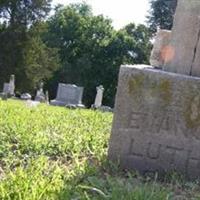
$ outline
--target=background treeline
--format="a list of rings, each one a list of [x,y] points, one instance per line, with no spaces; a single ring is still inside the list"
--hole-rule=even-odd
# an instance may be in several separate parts
[[[105,86],[104,104],[113,106],[117,83],[118,72],[121,64],[148,64],[150,52],[152,46],[150,40],[152,35],[158,27],[170,29],[172,25],[172,20],[176,5],[176,0],[151,0],[151,9],[148,18],[148,27],[141,25],[136,26],[134,23],[129,24],[120,30],[115,30],[112,25],[112,21],[102,15],[94,16],[90,7],[87,3],[74,4],[64,7],[60,5],[52,11],[51,4],[51,0],[0,0],[0,86],[9,79],[10,74],[16,74],[16,91],[20,93],[27,92],[34,94],[36,87],[40,81],[45,81],[45,89],[49,90],[51,98],[55,97],[57,86],[59,82],[76,84],[84,87],[84,103],[88,106],[93,103],[96,91],[96,86],[101,84]],[[49,15],[51,10],[54,14]]]

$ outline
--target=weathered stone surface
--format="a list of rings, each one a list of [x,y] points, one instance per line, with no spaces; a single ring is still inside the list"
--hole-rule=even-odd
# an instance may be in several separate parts
[[[174,20],[174,23],[172,31],[172,37],[170,45],[168,49],[167,55],[168,55],[165,59],[164,70],[167,71],[183,74],[196,76],[200,76],[200,67],[199,63],[200,59],[200,46],[199,42],[200,34],[200,0],[178,0],[178,3]]]
[[[8,93],[12,96],[16,95],[15,94],[14,89],[15,91],[15,75],[11,75],[10,78],[10,83],[9,81],[10,87],[10,93]]]
[[[102,102],[103,98],[104,89],[102,85],[101,85],[97,87],[96,88],[97,92],[94,104],[94,108],[100,108],[102,106]]]
[[[150,64],[155,67],[162,68],[163,64],[164,66],[164,61],[166,60],[166,56],[168,56],[167,54],[171,37],[171,31],[165,30],[159,30],[156,35],[155,40],[151,54],[150,59]]]
[[[12,75],[10,77],[10,82],[8,83],[4,83],[3,88],[3,94],[7,95],[7,97],[11,97],[15,95],[14,91],[15,89],[15,77],[16,76]]]
[[[3,88],[3,93],[8,94],[10,93],[10,84],[8,83],[4,83]]]
[[[45,94],[43,89],[44,85],[44,84],[42,81],[39,85],[39,87],[36,93],[35,100],[36,101],[43,102],[43,104],[46,100],[45,99]]]
[[[84,88],[82,87],[77,87],[76,85],[68,84],[59,83],[56,99],[51,101],[50,103],[51,105],[64,106],[68,106],[84,107],[83,103],[82,105],[82,100],[83,92]]]
[[[122,66],[120,70],[119,80],[117,93],[113,126],[109,149],[109,158],[115,161],[119,160],[122,167],[128,169],[134,169],[138,170],[142,173],[158,171],[163,172],[174,170],[180,172],[189,178],[193,179],[200,178],[200,89],[200,78],[196,78],[188,76],[156,70],[148,66],[140,65],[142,66]]]

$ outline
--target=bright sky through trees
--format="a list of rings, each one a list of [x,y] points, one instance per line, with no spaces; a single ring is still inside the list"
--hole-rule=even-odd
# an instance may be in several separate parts
[[[131,22],[135,22],[136,24],[141,23],[145,23],[145,18],[149,9],[149,0],[86,0],[86,2],[92,6],[93,11],[95,15],[102,14],[112,19],[113,20],[113,24],[116,29],[122,28],[122,27]],[[59,4],[64,4],[66,5],[70,3],[77,3],[82,1],[80,0],[53,0],[54,4],[61,3]]]

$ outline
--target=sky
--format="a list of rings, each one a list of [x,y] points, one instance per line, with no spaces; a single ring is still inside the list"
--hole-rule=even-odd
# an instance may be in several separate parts
[[[141,23],[145,23],[145,17],[148,13],[149,7],[149,0],[86,0],[87,3],[92,6],[93,12],[95,15],[102,14],[107,17],[111,18],[113,20],[113,24],[116,29],[119,29],[132,22],[134,22],[137,24]],[[58,3],[62,4],[67,5],[71,3],[76,3],[83,2],[80,0],[53,0],[54,5]]]

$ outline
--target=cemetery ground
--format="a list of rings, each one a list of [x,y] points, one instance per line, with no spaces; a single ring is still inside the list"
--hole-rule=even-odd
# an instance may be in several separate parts
[[[42,104],[37,107],[28,107],[24,102],[11,100],[5,101],[0,101],[0,199],[5,200],[80,200],[100,200],[104,199],[113,200],[168,200],[200,199],[200,188],[197,182],[187,182],[175,173],[171,173],[160,179],[156,176],[148,176],[142,177],[136,172],[128,172],[120,170],[116,164],[115,165],[107,160],[108,141],[110,136],[113,114],[96,111],[83,109],[78,109],[72,110],[64,108],[50,106]]]

